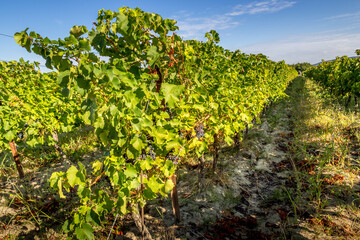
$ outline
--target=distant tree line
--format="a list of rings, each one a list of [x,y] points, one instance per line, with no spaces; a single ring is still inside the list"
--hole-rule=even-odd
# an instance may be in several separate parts
[[[312,66],[312,64],[305,62],[301,63],[299,63],[291,65],[293,67],[296,69],[299,75],[303,75],[301,74],[310,67]]]

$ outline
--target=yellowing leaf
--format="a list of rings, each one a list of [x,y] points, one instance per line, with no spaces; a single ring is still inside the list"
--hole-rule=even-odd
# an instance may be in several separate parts
[[[174,187],[175,186],[172,180],[170,179],[168,179],[165,184],[165,191],[166,193],[171,191]]]

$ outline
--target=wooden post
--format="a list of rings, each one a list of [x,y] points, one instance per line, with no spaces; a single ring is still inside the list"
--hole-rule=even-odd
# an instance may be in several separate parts
[[[243,131],[243,140],[245,137],[248,133],[248,124],[246,124],[245,129]]]
[[[238,132],[236,132],[234,138],[234,143],[235,147],[239,147],[240,143],[240,138],[239,140],[240,136]]]
[[[177,187],[176,178],[176,174],[175,174],[170,177],[170,178],[174,184],[174,188],[172,189],[171,194],[172,203],[173,213],[175,217],[175,223],[181,222],[180,221],[180,211],[178,197]]]
[[[19,155],[17,151],[16,146],[13,140],[9,143],[12,153],[16,166],[17,169],[19,174],[20,179],[24,178],[24,173],[20,160]]]
[[[203,177],[204,167],[205,163],[204,154],[203,154],[199,157],[200,167],[198,178],[198,184],[199,188],[201,188],[203,184]]]
[[[351,97],[353,96],[349,95],[347,101],[345,103],[345,107],[348,108],[350,104],[351,100]]]
[[[144,214],[144,207],[141,207],[141,224],[142,226],[141,231],[142,237],[144,240],[145,233],[145,229]],[[143,170],[141,170],[141,183],[140,187],[142,193],[143,191]]]
[[[219,143],[218,134],[215,134],[214,137],[214,141],[213,145],[214,149],[213,158],[213,170],[215,173],[216,169],[219,156]]]

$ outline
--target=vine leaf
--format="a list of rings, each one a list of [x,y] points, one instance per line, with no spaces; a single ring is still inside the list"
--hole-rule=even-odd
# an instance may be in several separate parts
[[[87,32],[89,31],[87,30],[86,26],[78,26],[76,25],[72,27],[70,31],[70,34],[76,37],[77,38],[86,33]]]
[[[76,237],[79,239],[85,239],[90,240],[94,239],[93,229],[90,224],[84,223],[80,226],[82,227],[78,227],[75,229]]]
[[[60,86],[65,88],[66,87],[67,87],[69,80],[70,71],[68,70],[60,73],[59,74],[57,78],[57,82]]]
[[[165,184],[165,192],[170,192],[174,187],[175,186],[172,180],[170,179],[168,179]]]
[[[75,185],[80,183],[80,178],[77,176],[78,170],[75,166],[72,165],[67,171],[66,175],[67,177],[68,182],[71,187],[74,187]]]
[[[147,57],[149,61],[149,63],[148,63],[150,67],[153,67],[155,63],[160,57],[160,53],[158,52],[158,48],[154,45],[150,47],[147,53]]]
[[[182,86],[167,83],[163,83],[161,87],[161,91],[162,91],[165,97],[165,102],[167,103],[169,107],[175,107],[176,104],[179,100],[179,98],[184,89],[184,86],[180,85]]]

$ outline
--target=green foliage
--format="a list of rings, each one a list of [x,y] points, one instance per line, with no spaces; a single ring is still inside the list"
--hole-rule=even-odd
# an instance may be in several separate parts
[[[343,97],[351,95],[360,97],[360,58],[349,58],[346,56],[342,57],[338,57],[333,61],[323,62],[317,66],[311,68],[306,71],[306,76],[315,80],[321,84],[324,87],[330,90],[330,92],[337,96]]]
[[[66,197],[63,191],[77,190],[81,205],[75,213],[71,222],[67,221],[63,228],[71,235],[75,233],[78,239],[93,238],[93,227],[101,224],[107,214],[128,214],[136,204],[144,205],[146,201],[161,196],[165,197],[174,185],[169,178],[175,173],[177,161],[186,161],[187,156],[199,156],[208,152],[216,134],[222,141],[231,144],[236,133],[242,131],[262,110],[266,103],[283,95],[289,81],[297,75],[296,71],[283,62],[272,62],[263,55],[247,55],[238,51],[232,52],[216,44],[220,41],[219,34],[212,30],[206,35],[208,42],[185,41],[172,32],[178,29],[174,20],[164,19],[159,15],[125,7],[116,12],[100,10],[94,28],[90,30],[83,26],[74,26],[70,31],[70,37],[52,41],[33,32],[27,33],[27,30],[15,34],[16,41],[22,46],[46,59],[48,66],[58,70],[57,82],[62,88],[65,96],[77,93],[84,99],[81,104],[81,116],[84,122],[94,126],[96,135],[103,145],[110,148],[110,156],[102,163],[97,161],[93,165],[93,172],[88,174],[83,165],[70,167],[66,172],[54,173],[50,180],[51,186],[58,191],[61,197]],[[97,182],[105,174],[110,181],[111,188],[98,187]],[[204,128],[205,134],[195,137],[198,128]]]
[[[32,147],[43,143],[53,144],[52,131],[63,132],[67,132],[72,130],[75,125],[79,124],[79,109],[78,105],[74,99],[64,97],[61,93],[61,89],[55,81],[57,77],[57,73],[49,73],[45,74],[36,69],[37,63],[31,64],[20,58],[20,61],[0,62],[0,134],[0,147],[3,149],[9,149],[9,142],[14,140],[19,145],[26,145]]]
[[[297,73],[301,73],[305,71],[309,68],[313,66],[309,63],[305,62],[303,63],[298,63],[291,66],[293,67],[299,72]]]

